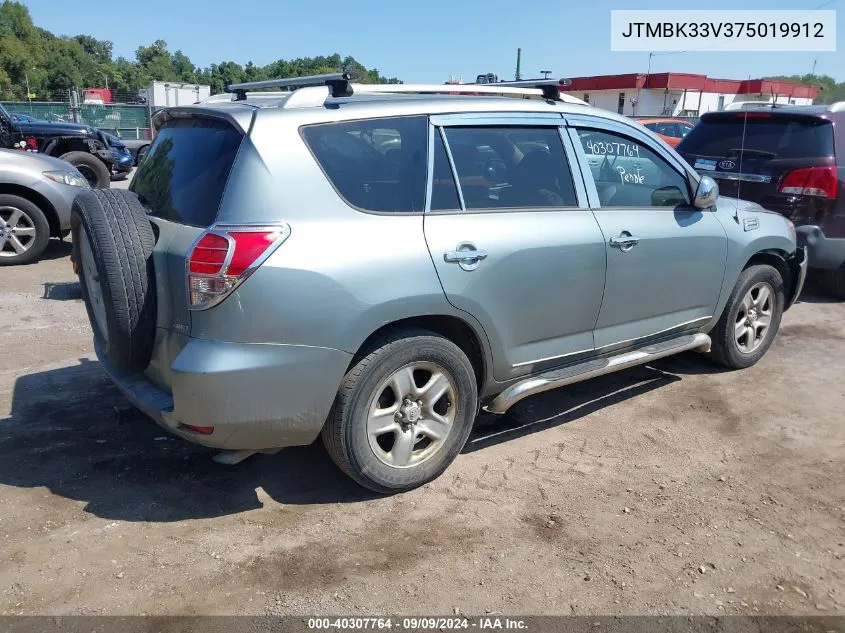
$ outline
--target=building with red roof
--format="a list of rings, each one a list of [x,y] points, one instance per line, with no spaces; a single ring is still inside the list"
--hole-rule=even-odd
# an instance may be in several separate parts
[[[610,75],[572,78],[566,93],[584,100],[596,106],[632,116],[699,116],[705,112],[724,109],[733,103],[736,108],[740,102],[753,102],[801,105],[811,105],[822,90],[817,86],[809,86],[788,81],[768,79],[753,79],[741,80],[709,78],[705,75],[682,73],[653,73]]]

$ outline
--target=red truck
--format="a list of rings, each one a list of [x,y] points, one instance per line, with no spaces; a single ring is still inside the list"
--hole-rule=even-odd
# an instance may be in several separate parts
[[[114,97],[112,89],[96,88],[86,88],[83,93],[83,103],[88,104],[99,104],[114,103]]]

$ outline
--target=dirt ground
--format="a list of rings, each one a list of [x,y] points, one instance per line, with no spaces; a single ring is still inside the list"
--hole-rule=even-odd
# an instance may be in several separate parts
[[[845,596],[845,306],[808,293],[786,316],[774,346],[760,364],[743,372],[721,372],[694,353],[527,399],[504,417],[482,417],[465,451],[438,481],[407,494],[382,499],[359,489],[334,468],[320,445],[254,457],[234,468],[214,464],[208,451],[169,437],[145,418],[116,423],[111,407],[125,402],[107,380],[91,352],[90,332],[68,260],[69,245],[55,242],[39,264],[0,270],[0,614],[611,614],[842,614]]]

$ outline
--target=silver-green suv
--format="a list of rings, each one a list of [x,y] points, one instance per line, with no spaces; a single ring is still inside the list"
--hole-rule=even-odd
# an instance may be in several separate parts
[[[157,137],[127,192],[90,190],[77,198],[73,223],[76,261],[102,366],[133,404],[170,431],[193,442],[221,449],[220,461],[233,463],[253,453],[312,443],[320,434],[333,460],[358,483],[380,492],[404,491],[437,477],[463,448],[480,407],[499,414],[529,395],[687,350],[698,350],[731,369],[751,366],[766,352],[804,280],[805,261],[788,220],[748,202],[719,199],[715,182],[694,172],[677,154],[636,122],[559,95],[556,85],[360,86],[341,74],[268,83],[297,91],[245,98],[254,85],[234,86],[235,100],[166,110],[156,116]]]

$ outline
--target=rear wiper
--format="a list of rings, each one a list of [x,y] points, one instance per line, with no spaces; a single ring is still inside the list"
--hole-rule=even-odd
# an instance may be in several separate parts
[[[728,150],[728,156],[735,156],[741,154],[757,156],[764,158],[774,158],[778,155],[775,153],[762,150],[744,148],[732,148]]]

